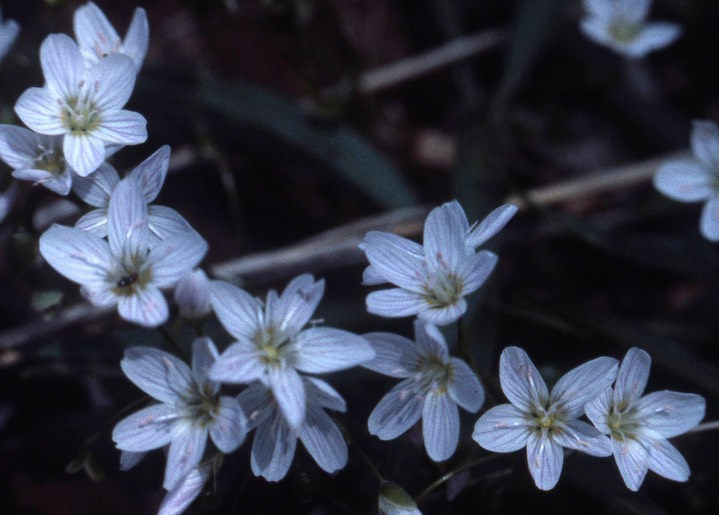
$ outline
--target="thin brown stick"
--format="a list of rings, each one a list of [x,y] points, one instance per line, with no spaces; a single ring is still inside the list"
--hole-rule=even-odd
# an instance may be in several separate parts
[[[518,206],[522,209],[527,207],[527,203],[542,205],[554,204],[583,197],[602,192],[625,188],[650,180],[659,166],[663,163],[673,159],[686,158],[690,156],[688,150],[663,156],[644,161],[601,170],[582,177],[530,190],[523,195],[512,195],[506,201]]]
[[[370,93],[391,88],[403,83],[431,73],[496,47],[507,39],[509,32],[505,29],[495,29],[472,35],[458,38],[431,51],[401,60],[390,65],[365,72],[360,76],[358,87],[361,93]]]

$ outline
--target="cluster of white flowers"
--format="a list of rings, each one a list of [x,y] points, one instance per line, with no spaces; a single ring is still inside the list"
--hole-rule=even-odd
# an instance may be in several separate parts
[[[122,453],[121,468],[130,469],[149,451],[165,447],[167,455],[163,486],[168,492],[160,508],[160,514],[182,513],[197,497],[216,468],[217,458],[236,450],[252,430],[251,470],[269,481],[280,481],[289,471],[299,439],[321,469],[331,473],[344,467],[349,457],[345,437],[326,410],[347,411],[345,399],[318,375],[360,366],[402,380],[383,397],[368,417],[368,431],[383,440],[398,438],[421,420],[424,448],[433,461],[446,461],[457,451],[460,435],[460,409],[477,414],[486,396],[477,374],[464,360],[451,356],[440,327],[457,321],[467,311],[467,296],[480,288],[494,270],[499,257],[479,247],[500,231],[518,211],[506,204],[492,211],[481,223],[470,224],[460,204],[453,200],[431,211],[424,226],[423,245],[389,233],[369,232],[360,244],[369,262],[362,279],[365,285],[394,284],[395,288],[371,292],[366,299],[368,312],[385,317],[414,316],[415,341],[382,331],[361,336],[311,321],[324,292],[324,281],[306,273],[292,279],[281,294],[271,289],[263,301],[231,283],[212,280],[198,267],[209,246],[180,214],[168,207],[154,205],[167,175],[171,149],[164,145],[123,178],[106,159],[125,145],[142,143],[148,137],[142,115],[124,110],[148,48],[149,32],[145,11],[137,8],[125,39],[121,39],[100,9],[92,1],[75,10],[75,40],[61,33],[48,36],[39,51],[45,86],[26,90],[14,108],[28,128],[0,125],[0,158],[13,168],[12,177],[40,184],[61,196],[73,192],[91,209],[71,227],[54,225],[41,235],[38,247],[47,264],[81,287],[81,294],[95,306],[116,307],[121,318],[148,328],[166,324],[171,312],[163,291],[172,287],[180,316],[194,324],[213,313],[234,340],[222,353],[208,337],[194,339],[190,365],[175,355],[150,347],[130,347],[119,365],[127,377],[156,402],[119,421],[111,436]],[[609,356],[594,359],[566,373],[550,391],[524,350],[510,346],[501,353],[499,375],[501,386],[510,403],[492,407],[477,420],[472,438],[486,450],[503,453],[526,448],[529,470],[538,488],[548,491],[559,482],[565,448],[597,456],[614,456],[627,487],[637,491],[649,468],[668,479],[687,481],[690,467],[667,439],[695,427],[704,416],[705,402],[701,396],[663,391],[641,397],[648,379],[650,358],[643,350],[630,349],[621,365]],[[710,122],[696,122],[692,139],[695,159],[668,163],[656,174],[656,186],[668,195],[683,201],[708,200],[702,218],[702,234],[719,241],[719,205],[716,182],[719,168],[719,128]],[[639,56],[678,36],[678,28],[644,23],[650,2],[586,0],[589,16],[581,26],[588,35],[630,56]],[[398,485],[384,481],[379,505],[382,512],[420,513],[415,504]],[[0,21],[0,59],[17,33],[17,26]],[[246,385],[236,396],[221,394],[222,384]],[[10,208],[9,192],[0,196],[0,220]],[[595,426],[579,419],[585,414]]]

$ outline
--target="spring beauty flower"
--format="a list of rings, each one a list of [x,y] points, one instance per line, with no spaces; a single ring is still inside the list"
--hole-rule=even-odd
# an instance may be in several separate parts
[[[150,204],[159,194],[166,178],[170,157],[170,147],[166,145],[160,148],[131,171],[128,175],[136,179],[141,189],[147,208],[148,226],[151,240],[163,241],[169,237],[191,229],[189,223],[176,211],[168,207]],[[99,169],[88,177],[74,177],[73,191],[87,204],[96,208],[85,214],[75,223],[75,227],[101,237],[107,236],[108,209],[111,196],[120,179],[119,175],[112,165],[104,163]]]
[[[49,264],[64,276],[82,286],[81,291],[86,299],[96,306],[110,306],[117,305],[120,316],[129,321],[148,327],[156,327],[168,319],[168,306],[161,290],[172,287],[190,270],[197,266],[207,251],[207,243],[193,230],[184,231],[161,241],[151,240],[146,205],[140,186],[134,177],[127,177],[113,191],[108,210],[108,241],[80,229],[54,225],[40,237],[40,253]]]
[[[651,0],[583,0],[586,15],[580,22],[580,30],[590,39],[613,50],[618,53],[631,58],[640,58],[652,51],[665,47],[678,38],[681,33],[681,27],[677,24],[669,22],[646,22],[651,5]]]
[[[482,447],[493,452],[511,452],[526,447],[529,470],[537,487],[542,490],[551,490],[558,482],[564,459],[563,448],[568,448],[596,456],[609,456],[613,452],[609,439],[589,424],[578,419],[584,412],[584,405],[612,384],[617,374],[617,360],[607,357],[600,357],[577,367],[561,377],[550,393],[543,379],[524,350],[517,347],[506,347],[500,358],[500,381],[503,392],[510,402],[492,408],[480,417],[474,428],[473,439]]]
[[[126,376],[142,390],[160,402],[149,406],[121,420],[113,430],[112,437],[119,449],[136,453],[152,450],[169,445],[163,487],[171,491],[199,465],[204,453],[208,436],[220,451],[226,454],[238,448],[244,440],[247,430],[246,418],[238,401],[233,397],[219,395],[220,384],[208,378],[207,372],[217,357],[217,351],[211,339],[205,337],[196,339],[193,343],[192,368],[176,357],[166,352],[150,347],[133,347],[126,350],[121,367]]]
[[[346,411],[345,401],[329,384],[317,378],[303,376],[301,379],[306,400],[306,414],[299,425],[290,425],[273,390],[260,382],[255,382],[241,392],[237,398],[248,418],[250,430],[255,429],[251,454],[251,467],[254,474],[263,477],[269,481],[279,481],[285,477],[293,459],[299,439],[318,465],[327,472],[331,473],[344,467],[348,457],[347,444],[341,431],[325,411],[329,409],[342,412]]]
[[[35,184],[39,184],[60,195],[67,195],[70,191],[72,183],[72,169],[66,164],[62,151],[62,137],[42,135],[25,128],[11,125],[0,125],[0,158],[13,169],[12,175],[15,179],[30,181]]]
[[[648,379],[652,359],[645,351],[633,347],[627,353],[621,364],[614,388],[606,388],[599,396],[587,403],[584,410],[597,429],[611,438],[615,460],[626,485],[631,491],[638,491],[649,469],[664,477],[676,481],[687,481],[690,474],[689,466],[681,454],[667,439],[684,433],[697,425],[704,418],[706,402],[703,397],[695,394],[661,391],[642,396]]]
[[[397,288],[372,292],[367,297],[367,309],[371,313],[387,317],[402,317],[415,315],[422,320],[438,325],[445,325],[457,320],[467,309],[465,296],[477,290],[492,272],[498,258],[491,252],[484,250],[477,253],[475,249],[504,226],[516,211],[516,206],[506,205],[498,208],[483,222],[470,227],[465,214],[458,202],[452,201],[432,210],[424,225],[424,246],[390,233],[374,231],[367,233],[360,245],[370,263],[363,276],[365,284],[393,283]]]
[[[214,380],[230,383],[251,383],[258,380],[271,389],[280,411],[291,427],[298,428],[304,420],[307,404],[302,373],[328,373],[359,365],[374,357],[374,352],[368,342],[359,336],[340,329],[314,326],[306,327],[324,293],[324,280],[315,281],[313,275],[305,274],[292,279],[280,296],[273,290],[269,291],[264,305],[242,289],[221,281],[212,282],[211,293],[212,307],[223,326],[237,340],[226,349],[209,372]]]
[[[132,19],[124,40],[120,39],[116,31],[100,8],[94,2],[88,2],[75,10],[73,19],[73,23],[76,40],[87,65],[91,66],[110,54],[117,53],[126,55],[133,59],[136,70],[140,69],[147,51],[149,42],[149,26],[145,10],[139,7],[135,9]]]
[[[132,59],[125,55],[115,53],[108,56],[89,68],[85,66],[79,47],[70,37],[62,34],[52,34],[45,39],[40,50],[40,57],[45,83],[43,87],[31,87],[23,93],[15,105],[15,110],[20,119],[31,129],[44,135],[63,135],[63,154],[70,166],[81,176],[87,176],[98,168],[105,158],[105,147],[109,145],[127,145],[143,143],[147,139],[146,120],[140,114],[122,109],[130,97],[135,83],[136,73]]]
[[[663,194],[675,200],[683,202],[705,202],[702,211],[700,221],[700,233],[710,241],[719,241],[719,127],[713,121],[694,121],[691,136],[692,158],[673,160],[662,165],[658,168],[654,177],[654,185]]]
[[[392,333],[372,333],[364,335],[376,352],[375,358],[361,366],[386,375],[404,379],[385,395],[370,415],[368,422],[369,431],[383,440],[394,439],[405,432],[421,419],[425,447],[430,458],[435,461],[445,461],[455,452],[459,437],[459,407],[476,414],[484,400],[484,393],[477,377],[467,364],[458,358],[449,356],[445,339],[435,326],[419,321],[414,321],[416,343]]]

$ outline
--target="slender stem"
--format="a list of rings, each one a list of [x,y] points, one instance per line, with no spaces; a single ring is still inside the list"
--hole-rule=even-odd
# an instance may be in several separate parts
[[[461,316],[457,321],[457,326],[458,340],[460,356],[463,357],[477,376],[485,392],[487,402],[492,406],[496,406],[497,402],[488,387],[488,383],[482,376],[467,341],[463,319]]]
[[[344,434],[351,445],[351,448],[355,450],[360,456],[367,465],[377,479],[380,484],[384,482],[385,480],[379,470],[371,459],[361,447],[353,437],[344,424],[340,425]]]
[[[158,326],[158,330],[162,336],[168,346],[176,355],[187,361],[188,359],[187,353],[178,345],[174,338],[166,328],[162,326]]]
[[[695,433],[715,430],[719,429],[719,421],[712,421],[706,422],[701,424],[687,431],[687,433]]]
[[[418,502],[440,486],[456,475],[466,470],[470,469],[498,458],[502,454],[489,454],[460,466],[442,475],[423,490],[414,500]]]

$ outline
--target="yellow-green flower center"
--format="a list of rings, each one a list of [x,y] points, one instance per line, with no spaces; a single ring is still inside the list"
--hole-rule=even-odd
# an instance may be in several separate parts
[[[74,135],[79,136],[85,135],[96,129],[100,124],[100,118],[98,109],[96,105],[93,101],[76,97],[72,97],[66,101],[65,105],[62,110],[61,117],[63,125]]]

